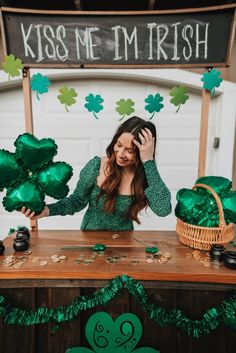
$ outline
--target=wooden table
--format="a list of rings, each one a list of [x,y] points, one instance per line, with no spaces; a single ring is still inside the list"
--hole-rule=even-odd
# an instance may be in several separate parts
[[[229,297],[236,288],[236,271],[228,269],[223,266],[216,270],[213,266],[205,267],[201,261],[193,258],[191,249],[179,243],[176,232],[139,231],[129,232],[118,232],[120,238],[113,239],[114,232],[44,230],[31,233],[30,246],[32,253],[28,256],[28,260],[21,268],[17,269],[0,264],[0,294],[5,296],[8,302],[17,307],[28,309],[42,306],[55,307],[69,304],[76,296],[92,294],[96,288],[104,287],[108,281],[118,275],[126,274],[140,281],[146,290],[151,302],[168,309],[180,308],[188,318],[200,320],[207,309],[219,306],[225,298]],[[223,325],[209,335],[198,339],[194,339],[175,327],[170,326],[162,328],[155,322],[147,318],[127,290],[123,290],[122,294],[112,301],[105,308],[100,306],[82,313],[74,320],[61,324],[60,329],[52,335],[51,330],[54,323],[28,327],[7,325],[1,321],[0,340],[0,353],[22,352],[49,353],[65,352],[67,348],[77,346],[89,346],[84,335],[84,326],[91,314],[97,311],[108,311],[114,317],[124,312],[133,312],[140,317],[143,325],[143,336],[139,346],[153,347],[163,353],[179,352],[183,353],[198,352],[230,353],[235,351],[236,339],[236,331]],[[145,246],[142,241],[151,246],[157,246],[161,252],[167,252],[171,254],[169,261],[163,264],[156,261],[150,264],[146,263]],[[105,244],[107,247],[104,255],[99,255],[94,262],[88,265],[75,262],[81,254],[86,258],[91,257],[92,252],[91,247],[97,243]],[[4,256],[0,256],[0,261],[9,255],[22,256],[20,252],[14,252],[12,245],[13,237],[9,236],[4,241],[6,248]],[[55,255],[66,255],[68,261],[53,262],[50,256]],[[117,262],[111,264],[106,261],[107,256],[120,256],[125,254],[128,258],[118,258]],[[40,262],[31,262],[34,257],[49,261],[46,266],[40,266]],[[79,246],[81,250],[66,250],[61,248]],[[202,252],[200,257],[206,257],[206,253]]]

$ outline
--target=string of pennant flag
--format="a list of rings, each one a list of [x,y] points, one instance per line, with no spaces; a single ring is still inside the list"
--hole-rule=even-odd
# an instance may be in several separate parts
[[[41,74],[41,73],[37,73],[32,76],[30,83],[31,91],[35,91],[37,100],[40,100],[41,95],[47,93],[52,85],[52,83],[48,77]],[[201,80],[203,83],[203,88],[211,92],[211,95],[214,96],[216,87],[219,87],[223,80],[221,73],[214,68],[207,71],[202,75]],[[5,56],[2,66],[3,69],[8,75],[9,80],[14,77],[20,76],[22,70],[24,66],[21,59],[17,58],[12,54]],[[157,93],[155,94],[150,94],[144,99],[145,105],[144,109],[150,114],[149,119],[153,119],[164,107],[164,97]],[[104,109],[104,98],[99,94],[89,93],[85,98],[85,102],[84,106],[88,112],[92,113],[94,118],[99,119],[99,112]],[[186,103],[189,99],[188,89],[185,86],[181,85],[179,86],[172,87],[169,93],[170,99],[170,103],[176,107],[176,114],[180,109],[180,107]],[[64,106],[66,111],[69,112],[69,107],[77,103],[78,94],[75,89],[64,85],[58,91],[57,99]],[[119,120],[121,120],[125,117],[135,112],[135,102],[130,98],[127,99],[121,98],[115,102],[116,106],[115,111],[120,115]]]

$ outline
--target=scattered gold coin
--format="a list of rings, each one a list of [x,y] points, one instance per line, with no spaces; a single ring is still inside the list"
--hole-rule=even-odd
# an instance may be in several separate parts
[[[42,266],[44,266],[48,264],[48,261],[46,260],[42,260],[44,261],[41,261],[39,265]]]
[[[40,257],[34,257],[32,260],[33,263],[35,263],[39,261],[40,259]]]
[[[17,262],[12,266],[16,269],[22,267],[23,263],[21,262]]]
[[[147,258],[146,261],[146,263],[150,263],[149,264],[154,262],[154,259],[150,258]]]
[[[115,239],[120,238],[120,235],[116,233],[112,235],[112,238]]]

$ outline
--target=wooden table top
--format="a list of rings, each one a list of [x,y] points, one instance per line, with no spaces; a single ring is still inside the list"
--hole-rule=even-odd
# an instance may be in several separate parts
[[[69,279],[92,280],[106,280],[111,279],[118,275],[126,274],[138,280],[159,281],[190,282],[213,283],[236,284],[236,271],[228,269],[222,265],[217,269],[212,266],[206,267],[201,260],[206,258],[206,252],[200,252],[200,259],[195,259],[192,255],[193,250],[179,243],[176,232],[164,231],[147,231],[117,232],[121,237],[114,239],[112,236],[115,232],[99,231],[92,231],[56,230],[40,230],[35,232],[31,232],[30,247],[31,252],[26,263],[21,267],[17,269],[13,267],[6,267],[2,261],[9,255],[20,256],[24,255],[23,252],[15,252],[12,247],[14,235],[9,236],[4,239],[4,244],[6,248],[4,255],[0,256],[0,285],[2,280],[43,279],[46,280],[50,279],[59,280]],[[167,262],[161,263],[156,260],[152,263],[146,263],[146,257],[145,246],[135,239],[139,239],[150,246],[157,246],[160,252],[164,253],[169,252],[171,257]],[[91,247],[98,243],[103,244],[107,246],[104,255],[97,255],[96,259],[90,264],[79,263],[73,262],[83,254],[85,259],[91,258],[92,254]],[[128,258],[118,258],[117,263],[107,263],[107,256],[120,256],[125,254]],[[66,255],[67,261],[53,262],[51,256],[53,255]],[[63,250],[60,248],[69,246],[90,247],[78,250]],[[48,263],[44,266],[40,265],[40,260],[46,260]],[[41,259],[37,262],[31,262],[36,257]]]

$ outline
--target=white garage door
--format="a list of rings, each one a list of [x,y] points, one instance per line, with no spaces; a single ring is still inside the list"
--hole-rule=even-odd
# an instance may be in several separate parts
[[[104,70],[104,72],[85,72],[81,73],[77,71],[66,73],[52,70],[50,77],[53,83],[48,93],[41,96],[39,102],[33,92],[34,133],[37,138],[49,137],[54,138],[58,146],[58,153],[54,160],[65,161],[73,166],[74,174],[69,183],[71,192],[76,184],[80,170],[90,158],[96,155],[104,155],[106,147],[119,123],[120,116],[115,110],[117,101],[122,98],[126,99],[131,98],[135,103],[135,112],[131,115],[136,115],[148,119],[150,114],[144,109],[145,105],[144,99],[150,94],[160,93],[164,98],[164,107],[152,120],[156,125],[158,134],[157,147],[157,163],[161,176],[171,190],[173,209],[176,203],[175,199],[176,191],[183,187],[191,188],[197,177],[201,100],[201,89],[196,87],[189,87],[190,100],[175,114],[176,107],[169,103],[169,92],[172,87],[182,82],[175,82],[174,71],[165,70],[165,78],[158,76],[158,70],[146,70],[110,72]],[[24,131],[24,117],[23,96],[21,88],[0,93],[0,147],[13,152],[15,138]],[[73,216],[61,217],[55,217],[39,220],[40,229],[79,229],[84,212],[83,211]],[[134,228],[139,229],[159,230],[164,229],[175,229],[175,218],[174,213],[165,218],[156,217],[149,209],[147,213],[143,212],[141,225]],[[29,222],[19,212],[7,213],[0,203],[0,219],[1,229],[0,238],[4,237],[9,229],[21,224],[29,226]],[[63,105],[57,101],[58,89],[65,84],[78,92],[77,103],[69,108],[70,112],[66,112]],[[95,119],[84,107],[85,98],[89,93],[100,94],[104,99],[104,108],[98,115],[99,119]],[[220,103],[219,98],[215,98],[213,105],[214,117],[221,112],[217,107]],[[216,129],[219,124],[215,122],[210,125],[210,136],[214,135]],[[210,165],[211,173],[216,173],[216,167],[212,163],[212,156]],[[0,195],[1,201],[5,193],[2,192]],[[210,146],[209,154],[213,154]],[[52,199],[48,198],[47,201],[51,203]]]

